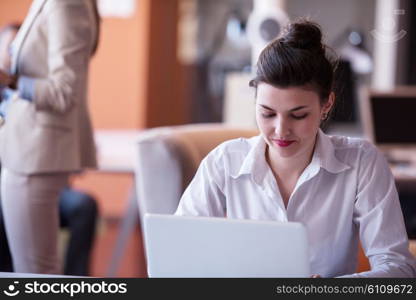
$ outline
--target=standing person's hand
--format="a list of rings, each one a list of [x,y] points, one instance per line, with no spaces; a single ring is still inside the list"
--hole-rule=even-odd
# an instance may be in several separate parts
[[[14,76],[10,75],[4,71],[0,69],[0,85],[3,86],[7,86],[13,88],[14,88],[16,80],[16,79]]]

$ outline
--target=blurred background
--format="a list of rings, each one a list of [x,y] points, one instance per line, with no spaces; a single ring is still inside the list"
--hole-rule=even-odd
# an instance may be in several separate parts
[[[359,89],[364,86],[380,90],[389,90],[401,85],[416,85],[416,52],[410,50],[415,48],[416,36],[416,4],[410,0],[210,0],[98,0],[99,8],[102,19],[101,40],[97,54],[93,58],[90,72],[89,105],[94,128],[100,138],[100,133],[111,134],[123,133],[130,136],[146,128],[194,123],[221,122],[238,126],[254,127],[254,93],[247,87],[257,55],[264,45],[278,34],[287,21],[306,16],[322,25],[326,43],[339,55],[340,61],[337,90],[339,103],[334,120],[326,130],[360,136],[362,123],[359,110]],[[116,172],[91,171],[73,177],[74,186],[91,194],[98,200],[100,213],[99,225],[91,263],[91,276],[105,276],[120,224],[127,206],[128,195],[133,183],[133,173],[120,171]],[[146,276],[141,239],[138,227],[130,239],[121,263],[117,270],[116,276]],[[22,22],[32,0],[0,0],[0,27],[12,22]],[[117,141],[113,139],[105,150],[98,148],[102,156],[105,151],[117,151]]]

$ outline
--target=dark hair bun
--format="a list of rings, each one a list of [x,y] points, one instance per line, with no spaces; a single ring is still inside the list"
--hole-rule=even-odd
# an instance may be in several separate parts
[[[280,38],[281,42],[282,42],[294,48],[298,48],[307,50],[320,52],[324,50],[322,42],[322,35],[320,27],[317,23],[312,22],[303,20],[288,25]]]
[[[308,85],[314,88],[320,97],[323,103],[327,101],[332,90],[334,69],[336,65],[336,60],[333,60],[327,53],[328,48],[322,41],[322,33],[319,25],[308,20],[304,19],[291,23],[287,26],[281,36],[271,42],[264,48],[259,57],[257,65],[256,77],[249,84],[255,87],[261,82],[284,88],[294,86],[298,87]]]

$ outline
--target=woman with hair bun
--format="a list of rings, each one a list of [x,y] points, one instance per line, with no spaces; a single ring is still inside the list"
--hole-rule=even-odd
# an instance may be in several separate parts
[[[261,135],[248,139],[237,139],[225,142],[212,151],[202,162],[194,178],[182,196],[176,215],[225,217],[230,218],[302,222],[307,229],[310,246],[310,263],[313,276],[332,277],[344,276],[353,277],[414,277],[416,273],[416,263],[408,249],[408,240],[393,176],[383,155],[371,144],[365,140],[347,137],[326,135],[320,128],[327,119],[333,109],[336,97],[333,91],[336,61],[330,58],[326,45],[322,43],[322,34],[318,24],[308,21],[299,21],[288,25],[284,33],[265,48],[260,55],[257,65],[257,75],[249,84],[256,89],[256,120]],[[355,274],[359,240],[370,262],[372,270]]]

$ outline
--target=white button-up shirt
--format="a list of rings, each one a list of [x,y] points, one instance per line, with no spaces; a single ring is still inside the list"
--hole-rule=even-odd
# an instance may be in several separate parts
[[[384,157],[375,147],[365,140],[344,137],[328,136],[319,130],[316,147],[311,161],[299,178],[286,208],[271,170],[265,159],[266,144],[260,136],[249,139],[236,139],[223,143],[211,152],[202,162],[195,176],[183,195],[176,213],[178,215],[225,217],[239,219],[248,219],[302,222],[305,226],[308,234],[311,268],[312,274],[319,274],[324,277],[332,277],[346,275],[356,277],[416,277],[416,261],[408,250],[408,241],[393,176]],[[371,271],[353,274],[357,266],[358,243],[359,239],[371,265]]]

